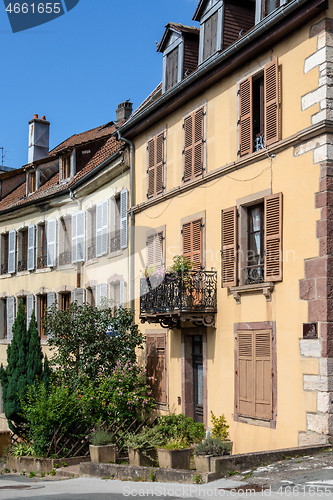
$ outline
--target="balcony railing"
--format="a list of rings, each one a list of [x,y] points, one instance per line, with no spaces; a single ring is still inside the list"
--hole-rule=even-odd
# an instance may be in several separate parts
[[[42,269],[47,267],[47,256],[41,256],[37,258],[37,269]]]
[[[8,274],[8,262],[3,262],[5,263],[1,264],[1,275]]]
[[[244,270],[245,284],[254,284],[263,283],[264,281],[264,264],[259,264],[252,266],[248,266],[243,269]]]
[[[214,326],[215,322],[215,314],[217,311],[217,275],[216,271],[199,271],[197,272],[188,272],[181,275],[170,274],[160,277],[153,276],[148,278],[142,278],[140,281],[140,318],[142,322],[148,321],[153,323],[159,322],[163,327],[172,328],[179,327],[181,321],[191,321],[195,324],[209,326]]]
[[[59,265],[63,265],[70,264],[71,262],[71,253],[70,251],[66,251],[61,253],[60,252],[59,259]]]
[[[18,272],[26,271],[27,269],[27,259],[23,259],[19,261],[18,262]]]

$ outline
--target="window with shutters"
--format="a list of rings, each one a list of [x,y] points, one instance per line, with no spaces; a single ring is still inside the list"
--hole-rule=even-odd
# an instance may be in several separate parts
[[[204,164],[205,156],[205,114],[204,107],[201,107],[193,112],[184,119],[183,127],[184,131],[183,167],[183,177],[182,179],[184,183],[193,180],[202,176],[205,168]]]
[[[72,263],[71,262],[72,238],[72,222],[70,217],[66,217],[61,219],[60,220],[59,257],[59,265],[63,265]]]
[[[111,204],[113,227],[111,227],[111,234],[110,249],[111,253],[115,252],[120,251],[121,247],[121,209],[120,194],[111,200]]]
[[[277,194],[265,196],[263,200],[257,200],[249,204],[222,210],[221,218],[222,228],[222,240],[221,245],[222,283],[222,287],[236,287],[240,285],[255,284],[282,281],[282,265],[283,261],[282,248],[282,217],[283,201],[282,192]]]
[[[39,224],[37,228],[37,269],[43,269],[47,267],[47,231],[45,223],[41,224]]]
[[[147,172],[147,185],[148,183],[147,196],[148,198],[152,198],[163,193],[165,186],[165,132],[160,133],[147,142],[147,161],[148,165]]]
[[[262,419],[271,421],[275,419],[276,393],[276,365],[275,330],[275,323],[248,323],[236,325],[236,360],[235,415],[235,419],[239,420],[243,417],[250,417],[254,419]]]
[[[27,270],[28,248],[28,228],[18,232],[18,272],[25,271]]]
[[[218,50],[217,38],[218,26],[218,11],[217,11],[207,19],[203,24],[203,34],[204,38],[203,47],[203,61],[204,61]]]
[[[240,83],[239,92],[240,101],[239,106],[240,115],[238,124],[239,126],[239,155],[244,156],[253,152],[264,148],[276,142],[280,139],[280,108],[279,73],[278,60],[275,58],[264,67],[264,71],[258,74],[250,76]]]
[[[9,237],[8,233],[6,233],[1,235],[1,275],[7,274],[8,272],[8,265],[9,241]]]
[[[183,255],[187,258],[194,264],[193,269],[195,271],[200,271],[203,267],[203,221],[201,217],[192,221],[186,223],[182,225],[182,229]]]
[[[166,354],[166,333],[160,333],[158,334],[146,334],[146,358],[147,374],[149,382],[151,385],[154,400],[158,403],[165,404],[167,403],[167,377]]]
[[[2,298],[1,300],[0,298],[0,340],[2,339],[6,339],[7,337],[7,303],[6,298]]]
[[[201,64],[218,51],[222,50],[223,32],[223,10],[225,9],[224,2],[218,0],[214,0],[207,3],[206,7],[202,10],[200,14],[195,17],[195,20],[200,21],[200,33],[199,56],[199,64]]]

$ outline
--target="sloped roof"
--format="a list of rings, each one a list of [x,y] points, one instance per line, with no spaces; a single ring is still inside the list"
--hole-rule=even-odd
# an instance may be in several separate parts
[[[49,161],[50,165],[59,162],[58,158],[54,154],[55,150],[59,152],[65,149],[103,138],[106,139],[94,155],[83,168],[74,177],[64,181],[59,182],[59,170],[44,184],[36,191],[27,197],[26,195],[26,182],[20,185],[0,202],[0,211],[17,208],[35,201],[39,201],[50,196],[66,191],[86,175],[91,172],[114,154],[124,149],[125,145],[122,141],[117,141],[116,137],[112,135],[117,130],[114,124],[108,126],[99,127],[82,134],[75,135],[65,141],[51,152],[53,156]]]
[[[53,155],[70,148],[93,141],[109,136],[110,134],[114,132],[114,122],[109,122],[109,123],[86,131],[79,134],[75,134],[70,137],[61,143],[52,150],[50,151],[50,155]]]
[[[163,35],[160,43],[158,44],[157,49],[158,52],[163,52],[166,42],[171,31],[177,31],[177,32],[182,34],[183,33],[195,35],[199,36],[200,30],[200,29],[194,26],[188,26],[177,23],[171,22],[164,27],[166,28]]]
[[[131,117],[134,116],[148,106],[154,101],[158,99],[161,96],[162,92],[162,83],[159,83],[158,85],[147,97],[138,107],[132,114],[128,121],[131,120]]]

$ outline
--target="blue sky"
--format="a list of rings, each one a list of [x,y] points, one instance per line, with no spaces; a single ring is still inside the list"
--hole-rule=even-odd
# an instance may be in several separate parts
[[[136,108],[162,79],[162,55],[157,53],[155,41],[160,41],[166,24],[171,21],[191,25],[196,24],[191,20],[199,0],[143,0],[80,0],[77,6],[66,14],[44,25],[17,33],[12,33],[3,2],[0,2],[1,86],[1,105],[0,146],[6,150],[5,165],[18,168],[27,163],[28,151],[28,122],[34,114],[43,115],[51,122],[50,149],[72,135],[100,125],[115,119],[116,104],[130,98]]]

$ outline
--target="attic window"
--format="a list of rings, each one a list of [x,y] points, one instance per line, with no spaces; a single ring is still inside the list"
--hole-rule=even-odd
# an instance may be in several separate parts
[[[218,18],[218,10],[203,23],[204,35],[203,59],[205,60],[217,51],[219,47],[217,45]]]
[[[63,179],[68,179],[70,176],[70,162],[71,158],[70,155],[66,155],[68,156],[63,156],[62,160],[61,177]]]
[[[28,190],[27,194],[29,195],[35,192],[36,190],[36,172],[29,172],[27,175],[27,186]]]
[[[165,90],[167,90],[175,85],[178,81],[178,45],[177,47],[167,54],[166,59],[166,85]]]

